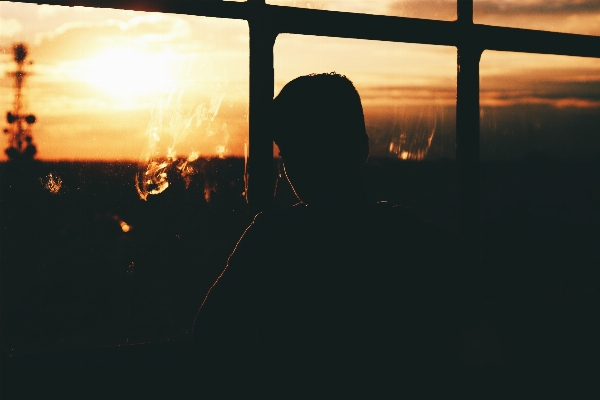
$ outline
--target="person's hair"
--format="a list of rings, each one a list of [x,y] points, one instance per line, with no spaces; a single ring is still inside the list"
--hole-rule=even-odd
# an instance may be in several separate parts
[[[273,139],[280,149],[283,159],[311,159],[348,161],[363,164],[367,159],[369,150],[368,137],[366,133],[363,110],[359,94],[350,80],[344,76],[334,73],[326,73],[301,76],[287,83],[273,102]]]

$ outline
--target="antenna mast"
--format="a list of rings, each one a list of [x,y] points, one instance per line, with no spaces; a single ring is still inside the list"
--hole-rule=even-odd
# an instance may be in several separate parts
[[[8,74],[14,78],[15,96],[13,106],[13,110],[7,112],[7,120],[9,127],[4,129],[4,133],[8,135],[9,146],[5,151],[10,160],[32,160],[37,151],[36,147],[33,143],[33,139],[31,135],[31,125],[37,121],[35,115],[22,115],[23,104],[22,99],[22,89],[25,78],[28,74],[24,70],[25,59],[27,56],[27,47],[24,43],[13,44],[14,61],[17,63],[17,70]]]

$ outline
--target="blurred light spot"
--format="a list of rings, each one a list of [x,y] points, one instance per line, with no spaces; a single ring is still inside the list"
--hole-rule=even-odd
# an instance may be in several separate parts
[[[122,231],[126,233],[130,231],[131,227],[126,223],[123,221],[121,221],[120,224]]]
[[[122,231],[126,233],[130,231],[132,227],[124,221],[118,216],[116,215],[112,215],[112,218],[113,220],[118,222],[120,226]]]

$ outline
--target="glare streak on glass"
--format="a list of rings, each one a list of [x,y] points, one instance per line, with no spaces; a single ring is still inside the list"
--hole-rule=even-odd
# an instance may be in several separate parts
[[[400,133],[393,136],[390,143],[390,154],[394,155],[403,160],[423,160],[427,155],[432,143],[436,130],[437,121],[436,115],[441,114],[439,110],[433,111],[430,106],[427,110],[422,110],[418,118],[414,120],[401,118],[397,122],[400,126],[398,130]]]
[[[178,151],[185,142],[189,134],[204,125],[208,125],[204,130],[206,136],[214,136],[218,133],[222,133],[222,140],[226,143],[229,138],[225,122],[220,126],[214,123],[224,97],[224,93],[210,100],[208,107],[204,104],[200,104],[192,111],[184,112],[182,103],[183,89],[176,90],[172,89],[166,98],[159,98],[154,106],[150,122],[146,131],[148,142],[146,154],[143,161],[147,163],[145,167],[141,166],[139,172],[136,176],[136,188],[141,199],[146,200],[148,195],[161,193],[169,187],[169,174],[178,174],[183,178],[189,178],[196,170],[189,164],[200,156],[199,150],[193,149],[188,156],[178,156]],[[219,158],[224,158],[225,145],[220,144],[215,147]],[[205,188],[205,197],[210,197]],[[186,186],[190,185],[188,180]]]

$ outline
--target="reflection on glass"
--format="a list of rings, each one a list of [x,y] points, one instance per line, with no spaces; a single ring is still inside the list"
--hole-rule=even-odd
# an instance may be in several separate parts
[[[450,21],[456,19],[456,0],[363,0],[359,1],[353,0],[303,0],[299,1],[293,0],[266,0],[268,4],[285,6],[346,12],[405,17],[429,19],[444,20]]]
[[[443,125],[445,110],[441,107],[425,106],[420,108],[416,111],[417,115],[410,115],[405,107],[400,110],[400,115],[395,114],[391,121],[392,125],[389,129],[392,133],[390,138],[389,155],[394,156],[403,160],[424,160],[429,154],[442,149],[432,148],[433,139],[438,135],[443,135],[438,128],[438,118]]]
[[[600,35],[600,26],[598,22],[600,15],[600,2],[593,0],[507,0],[474,0],[473,18],[475,23],[482,24],[551,31],[592,35]]]
[[[37,149],[34,160],[9,161],[3,151],[0,157],[0,292],[1,344],[4,351],[17,354],[186,338],[200,300],[220,270],[247,220],[245,167],[248,154],[248,26],[244,21],[103,9],[62,7],[0,2],[0,46],[10,50],[14,43],[26,43],[28,52],[25,71],[29,74],[23,86],[23,114],[33,112],[37,119],[31,128]],[[16,68],[9,53],[0,58],[0,110],[14,110],[14,79],[8,74]],[[8,146],[7,136],[3,136],[2,150]]]

